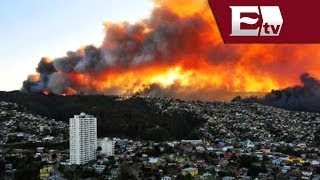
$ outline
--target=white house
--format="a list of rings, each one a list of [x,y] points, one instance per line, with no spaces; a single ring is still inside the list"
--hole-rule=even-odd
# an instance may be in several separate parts
[[[241,143],[241,145],[242,147],[247,148],[253,148],[256,146],[249,140],[247,140]]]
[[[172,178],[168,176],[165,176],[160,179],[162,180],[171,180]]]

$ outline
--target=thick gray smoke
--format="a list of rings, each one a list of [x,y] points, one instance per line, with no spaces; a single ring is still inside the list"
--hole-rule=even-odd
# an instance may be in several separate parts
[[[149,18],[133,24],[126,23],[106,24],[105,37],[100,47],[88,46],[81,50],[67,52],[66,56],[50,61],[44,57],[40,62],[37,69],[39,77],[31,74],[23,84],[22,91],[29,93],[40,93],[44,91],[59,95],[66,94],[104,94],[108,95],[137,93],[143,95],[157,97],[161,96],[191,100],[229,100],[238,95],[243,95],[248,92],[234,93],[229,91],[264,91],[263,82],[277,81],[277,77],[285,77],[292,80],[295,73],[314,72],[314,68],[317,64],[316,61],[305,62],[306,55],[315,56],[302,46],[274,45],[231,45],[223,44],[217,30],[213,28],[215,24],[212,17],[208,18],[202,15],[201,11],[185,16],[181,16],[164,6],[156,6]],[[312,81],[310,76],[305,75],[301,78],[305,86],[290,88],[279,91],[274,91],[260,101],[268,104],[296,108],[318,108],[318,81]],[[173,67],[179,65],[185,71],[191,71],[200,72],[203,68],[208,77],[200,83],[190,77],[190,87],[182,87],[178,81],[168,86],[161,86],[160,82],[156,84],[152,81],[143,81],[147,73],[139,75],[140,70],[162,67]],[[251,81],[258,84],[257,89],[247,90],[246,86],[250,85]],[[126,72],[134,73],[134,76],[126,76]],[[215,78],[222,81],[216,83]],[[292,59],[298,60],[292,64]],[[123,74],[125,80],[120,80]],[[299,55],[302,51],[304,56]]]
[[[117,93],[115,89],[96,90],[94,86],[81,87],[72,78],[74,74],[85,74],[94,80],[103,72],[113,69],[119,68],[123,70],[137,67],[138,66],[147,66],[156,63],[170,65],[186,56],[196,59],[201,56],[210,61],[212,59],[212,63],[219,63],[236,56],[235,52],[230,52],[229,46],[221,46],[217,44],[213,44],[203,43],[203,34],[200,32],[211,32],[212,30],[209,23],[204,19],[197,15],[192,15],[188,17],[180,17],[164,7],[159,7],[154,9],[150,18],[135,24],[124,23],[120,24],[108,24],[106,30],[106,35],[101,47],[88,46],[81,50],[75,52],[71,51],[64,57],[55,59],[51,61],[45,58],[41,60],[36,71],[40,74],[40,79],[36,79],[34,76],[30,76],[23,84],[22,91],[37,93],[45,91],[56,94],[61,94],[69,92],[69,91],[88,94],[93,93]],[[179,93],[171,87],[162,94],[168,94],[172,92],[171,96]],[[146,86],[155,86],[146,84]]]
[[[62,58],[59,58],[53,61],[54,67],[59,71],[65,73],[69,73],[74,71],[74,67],[79,63],[82,58],[82,57],[79,53],[69,51],[71,52],[67,52],[67,56]]]
[[[50,60],[46,58],[42,58],[40,61],[36,70],[40,75],[40,76],[38,79],[31,75],[30,75],[26,81],[24,81],[22,91],[28,92],[32,92],[39,93],[43,91],[46,87],[48,83],[50,80],[52,74],[56,72],[56,70],[53,64],[53,62],[50,62]]]
[[[235,101],[252,102],[256,102],[264,104],[282,108],[292,110],[305,111],[309,111],[320,112],[320,81],[309,75],[309,74],[305,73],[300,76],[300,79],[303,85],[299,85],[280,90],[274,90],[262,98],[253,97],[249,98],[242,99],[239,97],[235,99]]]

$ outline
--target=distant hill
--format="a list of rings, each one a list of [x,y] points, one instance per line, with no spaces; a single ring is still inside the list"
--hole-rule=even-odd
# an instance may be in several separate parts
[[[101,137],[109,136],[128,137],[135,139],[156,140],[169,140],[176,139],[197,138],[196,128],[204,125],[205,121],[197,116],[192,112],[184,110],[176,109],[170,112],[166,113],[160,111],[159,107],[155,106],[152,101],[148,101],[144,98],[134,97],[120,101],[118,96],[113,96],[94,95],[88,96],[65,96],[67,97],[52,95],[47,96],[40,94],[29,94],[18,91],[14,91],[10,92],[0,92],[0,101],[14,102],[27,108],[30,112],[63,121],[68,122],[70,117],[81,112],[85,112],[93,115],[98,118],[98,136]]]

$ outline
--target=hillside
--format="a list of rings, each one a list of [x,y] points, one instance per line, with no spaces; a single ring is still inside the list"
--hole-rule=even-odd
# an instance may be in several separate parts
[[[108,136],[129,137],[135,139],[158,140],[193,138],[197,138],[196,129],[205,123],[205,120],[193,112],[186,109],[175,109],[171,112],[162,112],[154,103],[145,98],[133,97],[125,100],[115,96],[104,96],[100,95],[86,96],[67,96],[67,97],[51,95],[47,96],[39,94],[28,94],[17,91],[13,91],[11,92],[0,92],[0,101],[4,101],[16,103],[27,108],[30,112],[65,122],[68,122],[70,117],[81,112],[85,112],[94,115],[98,118],[98,136],[103,137]]]

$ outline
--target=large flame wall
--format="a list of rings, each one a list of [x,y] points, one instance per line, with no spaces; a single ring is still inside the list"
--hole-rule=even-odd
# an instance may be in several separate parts
[[[320,45],[281,45],[263,44],[259,45],[253,44],[239,45],[223,44],[220,34],[206,0],[154,0],[155,6],[150,17],[135,24],[129,24],[124,22],[116,23],[105,23],[106,35],[101,47],[88,46],[82,49],[72,52],[68,52],[66,57],[50,60],[44,57],[40,62],[37,69],[38,74],[29,76],[25,82],[22,90],[29,92],[43,92],[63,95],[82,94],[108,94],[127,95],[138,94],[150,96],[163,96],[175,98],[198,100],[228,100],[237,95],[252,95],[252,93],[261,93],[293,85],[299,83],[299,75],[307,72],[316,77],[320,77],[320,66],[319,55]]]

